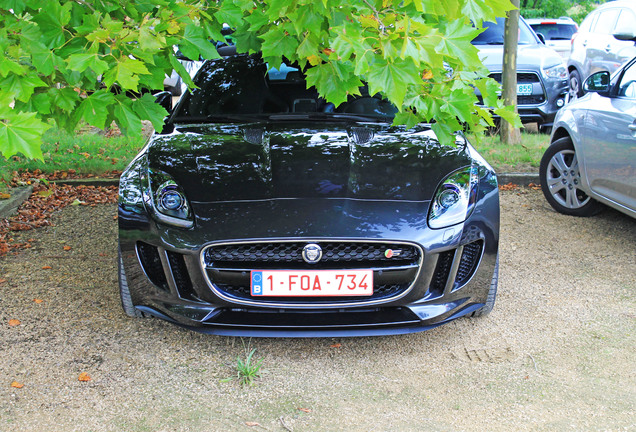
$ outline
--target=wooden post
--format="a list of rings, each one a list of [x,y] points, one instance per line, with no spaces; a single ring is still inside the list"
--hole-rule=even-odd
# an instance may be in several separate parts
[[[505,21],[504,40],[504,46],[502,78],[502,94],[505,105],[513,105],[517,111],[517,55],[519,24],[519,18],[520,14],[519,10],[520,0],[510,0],[516,9],[509,11]],[[503,143],[510,144],[520,144],[521,140],[520,129],[513,126],[506,121],[502,119],[500,125],[500,138]]]

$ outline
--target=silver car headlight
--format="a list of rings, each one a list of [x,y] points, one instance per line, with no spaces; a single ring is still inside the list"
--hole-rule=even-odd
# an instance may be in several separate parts
[[[161,171],[146,168],[141,174],[144,202],[147,208],[155,219],[163,223],[185,228],[189,228],[193,226],[193,220],[191,208],[183,190],[169,174]]]
[[[472,211],[474,207],[477,195],[478,173],[478,169],[475,165],[457,170],[447,177],[438,188],[432,200],[428,220],[429,226],[434,229],[444,228],[465,221]]]
[[[546,68],[542,68],[542,72],[545,78],[557,80],[555,79],[563,80],[568,78],[568,74],[567,69],[564,63],[562,63]]]

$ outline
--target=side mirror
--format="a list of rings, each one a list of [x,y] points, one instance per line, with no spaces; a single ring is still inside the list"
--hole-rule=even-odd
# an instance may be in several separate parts
[[[171,113],[173,107],[172,106],[172,94],[167,91],[164,91],[157,93],[154,95],[156,99],[155,100],[156,104],[157,103],[161,106],[169,112],[167,113]]]
[[[595,92],[603,95],[608,93],[610,88],[610,73],[606,71],[602,71],[593,74],[587,78],[584,84],[583,89],[587,92]]]
[[[614,38],[624,41],[631,41],[636,42],[636,35],[635,31],[631,28],[626,27],[622,27],[622,28],[616,30],[613,34]]]
[[[536,33],[537,36],[541,42],[541,43],[545,45],[546,43],[546,41],[544,35],[541,33]]]

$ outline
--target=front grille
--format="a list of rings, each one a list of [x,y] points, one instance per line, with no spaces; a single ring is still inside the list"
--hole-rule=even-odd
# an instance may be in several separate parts
[[[534,105],[542,103],[545,101],[545,97],[542,93],[541,95],[518,95],[517,98],[517,104],[520,105]]]
[[[540,77],[536,73],[528,72],[517,73],[517,84],[537,83],[541,82]],[[488,76],[501,84],[502,82],[502,73],[493,73]]]
[[[292,242],[268,242],[213,245],[204,250],[203,257],[207,276],[214,289],[223,295],[234,299],[262,303],[308,304],[363,302],[388,299],[402,294],[410,288],[418,273],[422,256],[419,248],[414,245],[398,243],[354,242],[316,242],[322,249],[322,259],[316,264],[307,264],[302,257],[302,250],[309,242],[290,241]],[[374,269],[374,292],[372,296],[295,298],[291,297],[252,297],[250,293],[250,270],[272,270],[274,269],[293,270]],[[393,250],[393,255],[390,259],[386,255],[387,250]]]

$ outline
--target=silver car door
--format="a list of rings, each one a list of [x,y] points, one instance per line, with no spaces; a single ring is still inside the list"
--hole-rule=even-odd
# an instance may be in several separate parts
[[[589,102],[589,108],[581,135],[582,152],[584,159],[583,166],[587,182],[593,192],[609,200],[632,209],[636,209],[636,62],[632,63],[619,77],[617,93],[610,97],[593,94]]]

